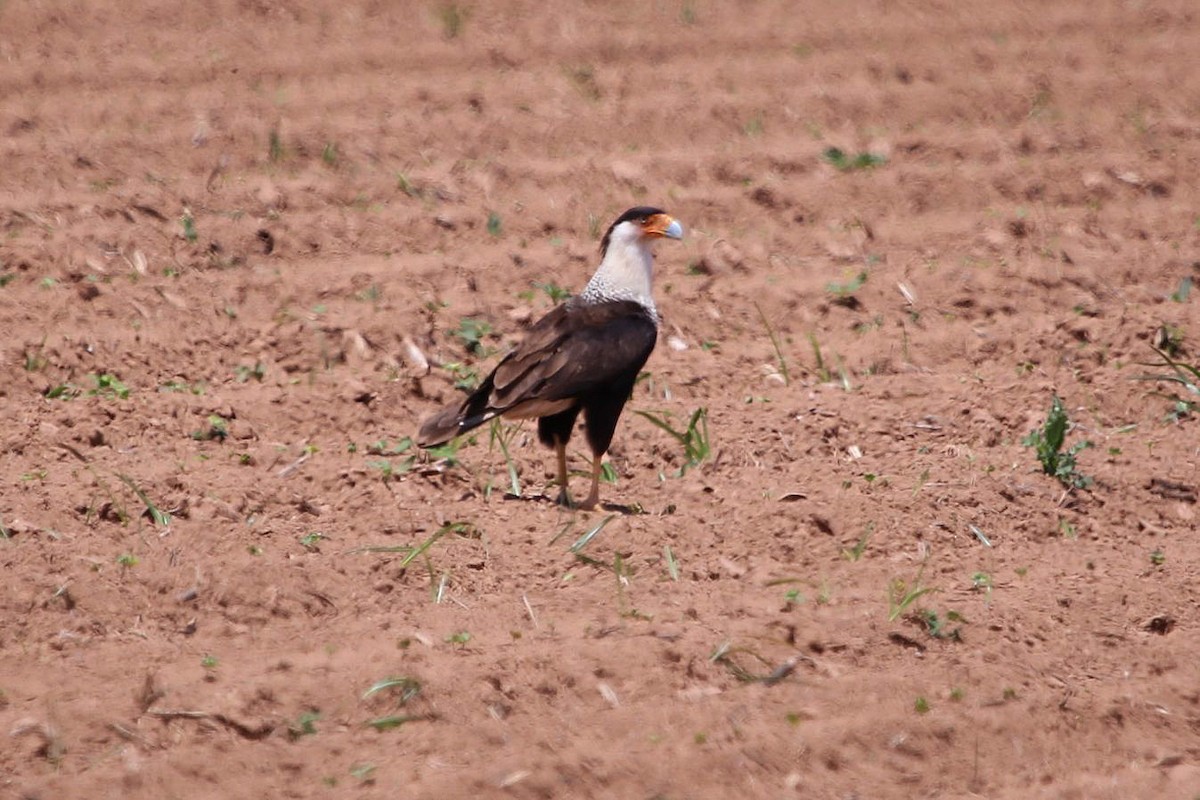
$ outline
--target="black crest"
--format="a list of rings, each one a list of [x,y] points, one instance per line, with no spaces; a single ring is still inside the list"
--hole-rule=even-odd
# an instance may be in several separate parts
[[[655,207],[643,206],[637,206],[629,209],[619,216],[609,227],[602,238],[600,246],[600,250],[601,258],[603,259],[607,251],[614,228],[621,223],[629,221],[642,221],[654,215],[664,213],[661,209]]]

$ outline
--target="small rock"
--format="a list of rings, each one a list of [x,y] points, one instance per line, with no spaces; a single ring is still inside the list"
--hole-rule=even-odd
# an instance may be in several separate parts
[[[708,253],[701,263],[711,273],[715,273],[746,270],[745,260],[741,252],[723,238],[714,242]]]
[[[359,331],[348,329],[342,332],[343,345],[343,349],[347,356],[352,356],[356,358],[365,360],[371,355],[372,349],[365,337]]]
[[[721,568],[733,578],[739,578],[745,575],[747,571],[747,568],[727,558],[721,557],[718,562]]]
[[[21,518],[15,518],[5,523],[5,528],[9,535],[26,534],[34,533],[38,530],[37,526]]]
[[[341,392],[341,397],[352,402],[365,403],[369,403],[376,397],[376,393],[372,390],[362,381],[357,379],[352,378],[345,381]]]
[[[611,166],[611,170],[614,177],[619,181],[630,183],[639,183],[644,175],[644,170],[636,164],[626,161],[614,161]]]
[[[1107,182],[1103,174],[1098,172],[1086,172],[1080,177],[1084,188],[1092,192],[1096,192],[1107,188]]]
[[[521,325],[529,324],[533,316],[533,311],[529,306],[522,305],[510,309],[507,313],[508,318]]]
[[[243,441],[257,438],[253,427],[248,423],[242,420],[232,420],[227,426],[228,433],[230,438]]]
[[[402,344],[402,355],[409,366],[413,368],[422,374],[428,374],[430,367],[427,358],[411,337],[406,335],[403,339]]]
[[[283,196],[272,181],[268,180],[264,180],[259,185],[255,193],[256,200],[268,209],[282,209],[286,204]]]
[[[980,234],[980,240],[989,248],[994,251],[1001,251],[1008,245],[1008,239],[1003,231],[995,230],[989,230]]]

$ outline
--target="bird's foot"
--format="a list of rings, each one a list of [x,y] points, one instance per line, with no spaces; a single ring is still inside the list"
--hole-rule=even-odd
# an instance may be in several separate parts
[[[593,492],[582,502],[576,505],[575,507],[580,510],[593,510],[598,506],[599,500],[598,492]]]
[[[581,502],[575,502],[568,491],[565,487],[557,494],[556,503],[564,508],[575,510],[592,510],[597,507],[599,500],[598,493],[591,494],[586,499]]]

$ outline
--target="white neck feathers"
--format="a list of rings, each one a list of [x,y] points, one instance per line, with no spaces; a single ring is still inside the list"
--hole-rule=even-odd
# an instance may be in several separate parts
[[[589,303],[617,300],[625,300],[637,302],[648,310],[652,316],[658,316],[652,295],[653,255],[647,242],[641,236],[613,236],[599,267],[580,295],[582,301]]]

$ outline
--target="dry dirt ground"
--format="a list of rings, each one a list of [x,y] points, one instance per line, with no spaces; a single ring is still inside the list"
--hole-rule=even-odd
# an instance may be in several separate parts
[[[0,456],[0,797],[1194,798],[1200,795],[1200,542],[1196,541],[1200,425],[1167,375],[1153,347],[1193,365],[1200,354],[1200,13],[1192,2],[886,2],[398,3],[265,0],[161,4],[47,0],[0,4],[0,396],[5,418]],[[664,333],[630,404],[683,431],[698,410],[692,467],[680,442],[642,415],[626,413],[611,458],[610,509],[573,515],[549,503],[551,464],[526,427],[483,430],[456,450],[424,455],[405,448],[418,423],[593,269],[599,232],[626,206],[661,204],[687,226],[687,240],[660,246],[657,281]],[[1045,422],[1055,394],[1072,421],[1063,450],[1090,440],[1056,479],[1021,440]]]

